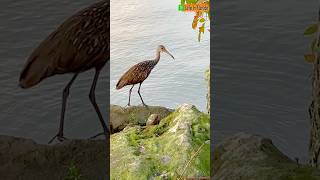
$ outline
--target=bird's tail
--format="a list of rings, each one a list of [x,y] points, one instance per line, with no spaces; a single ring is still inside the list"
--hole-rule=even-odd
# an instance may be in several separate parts
[[[23,88],[28,88],[33,86],[37,84],[43,79],[46,77],[50,76],[52,73],[47,63],[36,57],[31,57],[31,58],[27,63],[20,75],[19,84],[20,87]]]
[[[123,80],[122,82],[122,77],[118,82],[116,86],[117,91],[118,90],[125,86],[126,84]]]

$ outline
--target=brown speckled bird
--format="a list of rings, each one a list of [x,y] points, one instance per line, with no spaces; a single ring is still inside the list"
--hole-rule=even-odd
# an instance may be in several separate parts
[[[70,73],[74,74],[70,81],[63,90],[62,107],[60,121],[59,132],[48,142],[51,143],[56,137],[59,141],[63,141],[65,138],[63,134],[64,118],[67,98],[69,94],[69,89],[79,73],[95,68],[95,74],[89,96],[91,102],[94,107],[104,131],[95,136],[102,135],[107,135],[108,129],[97,104],[95,98],[95,90],[97,81],[101,70],[109,60],[110,56],[109,52],[110,28],[109,24],[110,6],[108,0],[103,0],[80,11],[66,20],[53,32],[36,48],[28,59],[26,64],[20,75],[20,87],[25,88],[29,88],[36,85],[44,79],[57,74],[61,74]]]
[[[116,86],[117,91],[118,90],[125,86],[129,85],[133,85],[132,86],[129,91],[129,95],[128,106],[130,106],[130,99],[132,90],[134,86],[134,85],[139,83],[139,87],[138,92],[139,95],[143,105],[147,106],[144,102],[140,93],[140,89],[141,85],[144,81],[148,77],[152,70],[160,60],[160,53],[163,52],[167,53],[169,55],[174,59],[173,55],[170,54],[163,45],[159,45],[157,48],[156,53],[156,58],[153,60],[147,60],[139,63],[131,67],[127,72],[122,75],[118,82]]]

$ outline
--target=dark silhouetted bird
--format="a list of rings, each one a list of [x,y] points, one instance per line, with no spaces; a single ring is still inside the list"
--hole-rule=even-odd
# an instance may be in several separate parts
[[[131,67],[127,72],[122,75],[117,84],[116,87],[118,90],[125,86],[129,85],[133,85],[132,86],[129,91],[129,95],[128,106],[130,106],[130,99],[132,90],[134,86],[134,85],[139,83],[139,87],[138,92],[139,95],[143,105],[147,106],[143,100],[141,95],[140,93],[140,89],[141,85],[144,81],[148,77],[152,70],[160,60],[160,52],[164,52],[168,54],[174,59],[174,58],[166,49],[163,45],[159,45],[157,48],[156,53],[156,58],[153,60],[147,60],[139,63]]]
[[[72,78],[63,90],[62,106],[59,131],[49,142],[50,144],[56,137],[60,142],[65,139],[63,134],[64,118],[67,98],[69,94],[69,89],[79,73],[95,68],[95,74],[89,96],[91,102],[94,107],[104,131],[103,133],[100,133],[94,137],[105,134],[106,136],[109,130],[106,125],[95,99],[95,90],[97,81],[101,70],[109,60],[110,56],[109,50],[110,30],[109,21],[110,9],[109,0],[103,0],[92,5],[80,11],[66,20],[53,32],[36,48],[28,59],[26,64],[21,73],[20,78],[20,86],[23,88],[28,88],[36,85],[45,78],[58,74],[72,73],[74,74]]]

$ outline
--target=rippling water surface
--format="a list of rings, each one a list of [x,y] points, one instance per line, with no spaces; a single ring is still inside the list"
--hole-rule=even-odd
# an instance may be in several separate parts
[[[35,139],[37,142],[46,143],[58,130],[62,93],[64,87],[71,78],[72,75],[67,75],[55,76],[45,80],[35,87],[30,89],[25,90],[18,88],[18,78],[26,60],[32,50],[64,20],[79,10],[95,2],[91,0],[70,0],[66,1],[54,0],[46,1],[40,0],[20,1],[0,0],[0,57],[1,61],[0,66],[0,134],[19,136]],[[85,138],[93,135],[101,131],[101,128],[94,110],[89,101],[88,96],[94,73],[93,71],[89,71],[79,76],[72,87],[69,98],[65,122],[65,133],[66,137],[77,138]],[[106,67],[101,75],[97,89],[97,100],[101,107],[105,109],[108,101],[107,84],[107,79],[109,72]],[[108,116],[105,111],[104,117]]]
[[[150,105],[159,105],[174,108],[183,103],[190,103],[195,105],[201,110],[205,111],[206,101],[206,83],[204,80],[204,71],[209,67],[210,59],[209,41],[210,37],[208,30],[203,39],[199,44],[197,40],[197,32],[190,27],[195,13],[183,13],[178,11],[178,5],[181,1],[173,0],[151,1],[139,1],[111,0],[111,70],[110,83],[111,103],[125,106],[128,101],[128,92],[131,87],[128,86],[120,90],[115,89],[116,83],[123,73],[135,64],[141,61],[155,58],[156,47],[160,44],[165,45],[169,52],[173,54],[175,60],[166,54],[162,54],[160,61],[147,79],[142,85],[141,92],[145,102]],[[142,104],[137,93],[138,85],[134,89],[132,95],[132,104]]]
[[[112,49],[111,103],[125,105],[127,97],[127,89],[115,92],[114,88],[116,79],[130,66],[146,58],[154,57],[155,47],[160,43],[166,45],[168,49],[176,57],[175,61],[164,55],[155,70],[143,86],[142,92],[146,102],[151,105],[161,105],[172,107],[185,102],[197,105],[201,110],[205,110],[205,98],[206,88],[203,79],[203,72],[209,64],[209,35],[199,44],[196,40],[196,33],[191,29],[192,15],[177,12],[178,1],[165,0],[161,1],[120,1],[112,1],[112,12],[111,33]],[[79,10],[97,1],[89,0],[70,0],[66,1],[54,0],[47,1],[41,0],[20,1],[0,0],[0,7],[0,93],[0,134],[19,136],[35,139],[37,142],[46,143],[51,137],[57,133],[60,113],[62,90],[73,75],[65,75],[57,76],[47,79],[32,89],[23,90],[18,87],[18,80],[21,69],[32,50],[64,20]],[[72,86],[68,102],[65,123],[65,136],[73,138],[85,138],[101,131],[97,116],[89,100],[88,96],[94,73],[93,70],[81,74]],[[105,67],[98,82],[96,94],[98,103],[102,109],[106,109],[109,97],[107,89],[109,72]],[[133,103],[138,104],[138,95],[134,94]],[[102,116],[107,117],[106,110]]]
[[[311,91],[311,84],[310,80],[311,66],[304,61],[303,56],[309,46],[309,39],[303,36],[303,32],[306,26],[317,20],[318,1],[314,0],[308,1],[291,0],[273,1],[262,0],[254,1],[246,0],[232,1],[216,1],[215,12],[216,16],[213,48],[212,49],[214,56],[213,62],[215,66],[214,72],[216,81],[214,85],[215,93],[215,136],[218,141],[227,136],[240,131],[263,135],[273,139],[274,143],[283,151],[293,157],[298,157],[305,161],[307,157],[309,120],[308,121],[307,107],[310,101]]]

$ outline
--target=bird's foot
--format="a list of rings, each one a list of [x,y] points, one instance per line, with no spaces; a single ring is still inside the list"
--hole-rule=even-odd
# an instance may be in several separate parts
[[[64,137],[63,134],[59,133],[53,137],[48,143],[49,144],[50,144],[56,139],[60,142],[65,141],[63,140],[67,140],[68,139]]]
[[[95,139],[100,136],[103,135],[104,135],[107,140],[109,133],[107,132],[101,132],[103,133],[99,133],[89,138],[89,140],[91,140]]]

